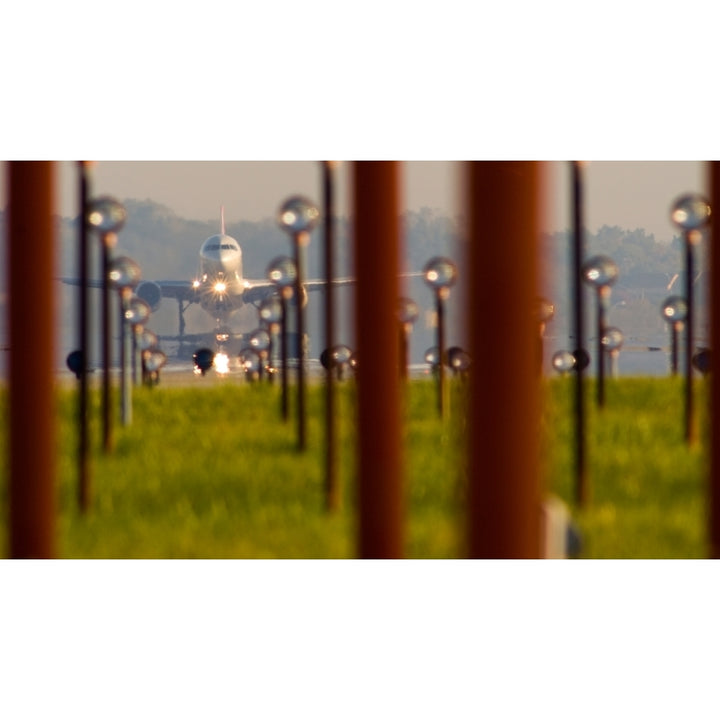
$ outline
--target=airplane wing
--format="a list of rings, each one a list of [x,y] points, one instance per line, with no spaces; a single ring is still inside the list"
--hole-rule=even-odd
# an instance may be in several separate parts
[[[141,281],[141,283],[148,282],[160,288],[162,296],[190,302],[198,302],[197,292],[193,287],[191,282],[186,280],[161,280],[159,281]],[[59,278],[61,282],[68,285],[79,286],[81,281],[77,278]],[[99,279],[88,279],[87,287],[101,289],[103,282]]]
[[[161,289],[162,297],[167,297],[190,302],[198,302],[198,293],[193,287],[191,282],[186,280],[158,280],[151,281]]]
[[[246,303],[257,303],[277,292],[275,284],[266,280],[246,280],[247,287],[243,293],[243,301]],[[324,290],[328,282],[323,279],[311,279],[304,281],[303,285],[308,292]],[[332,286],[343,286],[355,283],[355,278],[337,278],[332,281]]]

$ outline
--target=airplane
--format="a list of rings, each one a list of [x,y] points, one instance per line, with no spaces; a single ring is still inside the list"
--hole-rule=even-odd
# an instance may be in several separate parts
[[[178,304],[178,335],[160,336],[159,340],[179,342],[178,356],[197,349],[197,343],[212,343],[216,353],[229,357],[236,354],[242,347],[242,334],[231,331],[231,321],[234,314],[248,304],[257,308],[263,300],[277,293],[277,286],[267,278],[253,279],[244,277],[242,249],[236,239],[225,233],[224,207],[220,208],[220,232],[207,238],[199,248],[199,271],[196,277],[186,280],[143,280],[135,287],[135,294],[149,304],[152,313],[158,310],[164,297],[174,299]],[[186,333],[185,312],[196,303],[215,321],[213,333]],[[296,359],[300,345],[293,327],[294,312],[290,312],[288,320],[288,351],[290,360]],[[307,292],[324,290],[328,282],[323,279],[305,279],[302,285],[302,304],[307,303]],[[343,286],[355,283],[355,278],[333,278],[332,286]],[[400,277],[421,277],[423,272],[403,272]],[[92,279],[88,284],[96,289],[102,287],[102,282]],[[62,278],[64,283],[78,285],[76,279]]]
[[[231,331],[231,319],[236,312],[246,305],[258,306],[266,298],[278,292],[276,285],[268,279],[252,279],[244,277],[242,250],[237,240],[225,232],[224,208],[220,210],[220,232],[207,238],[199,248],[199,274],[191,280],[142,280],[135,289],[135,294],[147,302],[152,313],[158,309],[163,298],[174,298],[178,304],[178,336],[160,336],[161,340],[179,341],[181,353],[184,343],[195,341],[207,342],[210,333],[188,334],[185,330],[186,324],[184,314],[191,305],[197,304],[213,318],[215,350],[229,353],[228,346],[235,340],[241,340],[242,336]],[[307,302],[307,292],[322,290],[328,285],[324,279],[303,280],[303,304]],[[351,278],[339,278],[332,281],[333,286],[350,284],[355,281]],[[293,341],[291,328],[289,338],[289,350],[296,346],[297,340]],[[91,281],[91,287],[101,287],[100,281]],[[65,283],[78,284],[76,280],[62,279]]]

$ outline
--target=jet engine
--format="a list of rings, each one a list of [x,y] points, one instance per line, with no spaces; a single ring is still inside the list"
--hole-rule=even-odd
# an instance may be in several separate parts
[[[146,302],[147,302],[150,307],[152,312],[154,312],[159,308],[162,297],[162,292],[161,288],[157,283],[150,281],[144,281],[139,283],[135,291],[135,294]]]

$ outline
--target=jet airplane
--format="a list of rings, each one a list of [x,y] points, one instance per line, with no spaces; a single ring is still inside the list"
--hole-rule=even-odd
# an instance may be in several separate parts
[[[153,313],[159,308],[163,298],[174,298],[178,304],[178,336],[161,336],[162,340],[178,341],[180,345],[179,352],[183,352],[183,344],[190,341],[207,342],[211,333],[186,334],[185,312],[196,303],[213,318],[214,325],[214,343],[217,350],[227,349],[233,339],[242,338],[239,333],[233,332],[231,322],[234,314],[245,305],[258,306],[266,298],[277,292],[277,286],[268,279],[252,279],[244,277],[242,249],[236,239],[225,232],[224,208],[221,208],[220,232],[207,238],[199,248],[199,271],[196,277],[186,280],[146,280],[139,283],[134,293],[147,302]],[[301,302],[307,302],[307,292],[325,289],[327,282],[320,279],[303,280]],[[352,278],[339,278],[332,281],[334,285],[345,285],[354,282]],[[89,286],[101,288],[101,281],[92,280]],[[76,285],[78,280],[63,278],[64,283]]]

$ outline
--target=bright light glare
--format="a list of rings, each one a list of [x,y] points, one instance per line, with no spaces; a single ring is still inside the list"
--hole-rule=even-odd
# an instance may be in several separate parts
[[[223,352],[219,352],[215,354],[214,362],[214,366],[217,373],[222,375],[229,373],[229,359],[228,355]]]
[[[219,294],[222,294],[226,292],[226,285],[224,282],[220,281],[215,283],[214,288],[215,292]]]
[[[193,280],[192,285],[193,288],[196,289],[201,285],[200,281],[196,279],[197,280]]]

